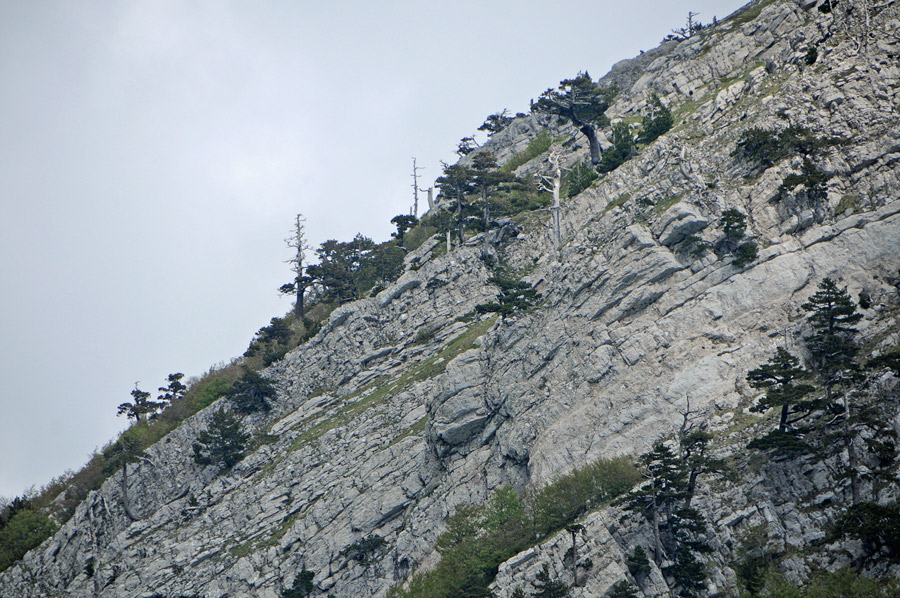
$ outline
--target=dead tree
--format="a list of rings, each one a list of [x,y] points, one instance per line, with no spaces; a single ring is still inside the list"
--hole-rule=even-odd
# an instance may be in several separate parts
[[[304,317],[304,298],[306,290],[313,279],[306,275],[305,253],[309,248],[305,235],[305,219],[301,214],[297,214],[293,233],[285,241],[289,247],[295,249],[296,253],[287,263],[291,264],[291,269],[295,275],[294,281],[284,285],[279,289],[282,294],[294,294],[296,298],[294,312],[298,320],[302,321]]]
[[[553,197],[553,203],[550,209],[551,213],[554,236],[554,245],[555,249],[559,249],[561,242],[560,199],[560,194],[562,170],[560,164],[560,157],[561,151],[559,146],[555,146],[551,151],[547,159],[550,165],[549,174],[541,174],[539,185],[542,190],[552,193]]]
[[[411,176],[414,178],[413,188],[414,194],[414,200],[411,215],[414,217],[418,218],[418,193],[420,190],[418,186],[418,170],[424,169],[424,167],[417,167],[415,157],[413,157],[413,172]],[[431,195],[429,189],[429,204],[431,204]]]

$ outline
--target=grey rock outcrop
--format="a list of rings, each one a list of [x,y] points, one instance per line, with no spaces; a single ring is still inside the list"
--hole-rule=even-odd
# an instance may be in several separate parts
[[[900,20],[895,2],[881,3],[875,41],[863,53],[855,39],[807,2],[759,1],[704,34],[665,45],[617,68],[608,76],[622,90],[609,115],[616,119],[639,114],[651,91],[676,110],[678,125],[635,157],[565,204],[562,248],[553,251],[552,231],[540,222],[522,224],[496,248],[543,295],[538,309],[504,318],[473,315],[475,306],[496,298],[476,240],[443,256],[430,241],[407,257],[407,272],[380,294],[338,308],[317,336],[263,372],[279,388],[272,412],[244,421],[252,432],[276,435],[223,475],[192,462],[189,449],[217,406],[201,411],[148,451],[148,459],[128,470],[128,492],[137,523],[123,513],[119,473],[89,497],[57,534],[0,576],[0,597],[179,595],[277,597],[301,569],[314,570],[316,587],[335,596],[380,596],[414,570],[435,563],[434,541],[456,505],[485,501],[497,487],[534,488],[595,457],[639,454],[676,427],[687,402],[710,421],[728,424],[753,396],[743,376],[768,356],[776,339],[788,337],[800,324],[798,308],[825,275],[838,279],[855,295],[865,288],[881,318],[866,319],[859,328],[867,338],[896,343],[898,290],[891,281],[900,267],[900,64]],[[714,545],[726,556],[741,523],[768,521],[784,543],[797,547],[821,537],[822,521],[797,506],[811,494],[824,503],[834,475],[812,463],[793,477],[785,464],[773,464],[764,474],[749,475],[720,493],[707,489],[698,503],[715,529]],[[814,204],[780,186],[801,164],[788,158],[758,173],[731,153],[741,133],[751,127],[782,130],[790,124],[806,127],[817,136],[844,140],[823,148],[817,160],[828,177],[825,198]],[[620,513],[603,509],[587,516],[584,555],[592,560],[574,596],[598,596],[626,575],[625,554],[646,538],[617,520]],[[699,258],[679,249],[690,235],[712,244],[721,236],[720,214],[733,206],[748,216],[748,234],[760,248],[757,259],[742,268],[711,252]],[[565,533],[518,555],[501,567],[494,587],[504,597],[547,563],[564,578]],[[502,163],[525,148],[543,124],[532,116],[516,120],[488,142]],[[713,558],[712,589],[734,588],[734,576],[723,556]],[[349,555],[347,548],[372,535],[385,540],[364,562]],[[665,578],[655,566],[641,589],[645,596],[668,596]],[[565,145],[564,164],[584,160],[587,146]],[[814,66],[802,61],[811,44],[822,49]],[[540,157],[520,169],[534,169]]]

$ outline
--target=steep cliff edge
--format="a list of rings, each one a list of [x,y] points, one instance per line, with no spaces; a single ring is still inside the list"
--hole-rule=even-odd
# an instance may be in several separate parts
[[[445,255],[429,240],[408,258],[404,276],[379,294],[338,308],[318,335],[264,372],[279,390],[272,412],[247,416],[243,426],[270,439],[222,476],[193,462],[190,448],[217,406],[202,411],[148,451],[147,459],[129,467],[127,481],[134,522],[123,512],[120,474],[90,496],[57,534],[0,576],[0,596],[279,596],[301,569],[311,570],[320,595],[380,596],[414,570],[435,563],[434,543],[448,515],[460,504],[485,502],[498,487],[532,488],[598,457],[639,454],[680,425],[687,403],[721,435],[721,452],[742,450],[740,427],[731,426],[757,394],[745,381],[746,372],[767,359],[779,338],[798,345],[803,303],[826,276],[872,299],[859,331],[875,351],[899,344],[897,272],[900,264],[900,8],[895,2],[874,3],[868,30],[852,18],[842,21],[810,1],[766,0],[752,4],[711,30],[618,65],[609,76],[621,89],[608,114],[613,119],[639,116],[652,91],[676,114],[676,127],[563,206],[563,244],[555,251],[546,213],[530,214],[495,250],[543,294],[539,308],[505,318],[472,315],[475,307],[497,296],[477,238]],[[799,465],[792,460],[740,476],[715,491],[704,485],[697,501],[713,532],[709,594],[735,590],[731,561],[738,527],[765,521],[779,542],[800,548],[819,538],[830,513],[804,509],[807,500],[848,491],[826,463]],[[641,533],[619,522],[616,510],[599,510],[584,519],[590,567],[573,596],[600,596],[626,575],[625,559]],[[827,141],[812,158],[826,178],[824,194],[813,198],[808,188],[783,188],[787,175],[803,173],[804,157],[796,153],[763,167],[731,154],[746,130],[781,131],[793,125]],[[520,151],[543,125],[560,138],[564,165],[583,161],[588,148],[575,129],[532,116],[518,119],[485,146],[503,160]],[[544,563],[563,573],[568,534],[561,534],[502,565],[494,588],[501,597],[535,576]],[[732,207],[747,216],[747,237],[759,246],[757,259],[739,268],[727,254],[691,252],[687,244],[721,242],[720,219]],[[656,566],[640,590],[647,596],[667,596],[670,589]],[[366,538],[384,539],[370,559],[355,558],[350,547]],[[541,156],[518,168],[523,176],[541,169]],[[823,566],[840,565],[853,555],[823,559]]]

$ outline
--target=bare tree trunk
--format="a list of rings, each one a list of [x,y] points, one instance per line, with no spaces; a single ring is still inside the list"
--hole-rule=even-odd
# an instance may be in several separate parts
[[[778,428],[780,432],[786,432],[787,428],[787,423],[789,412],[789,404],[783,405],[780,417],[779,428]]]
[[[578,586],[577,565],[578,560],[577,557],[577,550],[576,545],[577,531],[574,530],[570,531],[572,538],[572,562],[573,584],[574,588]]]
[[[554,165],[554,170],[552,178],[553,182],[553,216],[554,236],[555,248],[559,249],[561,242],[560,200],[561,172],[557,155],[557,159]]]
[[[851,496],[852,504],[855,505],[860,502],[860,496],[858,480],[858,462],[854,445],[852,431],[850,427],[850,409],[846,389],[842,387],[842,397],[844,412],[843,432],[845,446],[848,454],[848,466],[851,489]]]
[[[462,216],[462,210],[461,210],[463,199],[461,197],[457,199],[457,214],[458,226],[459,246],[462,246],[464,243],[464,224]]]
[[[487,188],[482,186],[482,202],[483,212],[484,228],[482,244],[482,258],[487,259],[489,252],[489,243],[488,238],[490,217],[490,213],[487,195]]]
[[[304,278],[305,251],[309,249],[305,235],[305,219],[302,214],[297,214],[295,221],[295,227],[292,236],[285,240],[288,246],[296,249],[296,254],[289,262],[296,276],[294,282],[296,297],[294,312],[298,320],[302,321],[304,314],[304,298],[306,286]]]
[[[593,125],[589,124],[581,126],[580,130],[588,139],[590,148],[591,164],[596,167],[600,163],[601,155],[601,150],[596,131]]]
[[[302,321],[304,318],[304,303],[305,285],[301,281],[302,276],[298,275],[295,282],[296,288],[296,298],[294,312],[298,321]]]

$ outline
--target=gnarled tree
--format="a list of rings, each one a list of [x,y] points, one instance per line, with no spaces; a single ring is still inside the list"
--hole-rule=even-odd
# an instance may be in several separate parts
[[[561,81],[557,89],[547,89],[532,106],[532,112],[554,115],[571,121],[587,138],[589,142],[592,166],[599,165],[601,158],[601,150],[597,134],[597,127],[606,125],[608,121],[605,113],[616,93],[616,89],[601,87],[592,80],[589,74],[585,71],[574,78]]]

